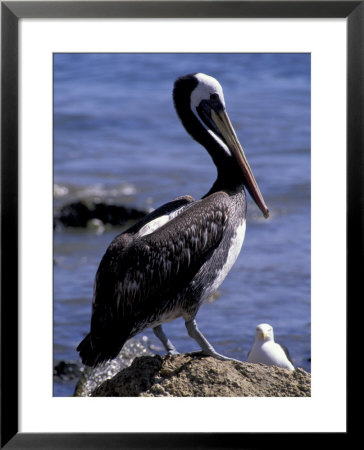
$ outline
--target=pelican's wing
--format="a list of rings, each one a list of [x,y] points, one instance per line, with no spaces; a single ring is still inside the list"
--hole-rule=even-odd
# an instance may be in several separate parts
[[[186,287],[220,243],[224,232],[229,210],[229,198],[227,194],[220,192],[212,195],[191,205],[178,215],[152,233],[141,236],[126,233],[118,236],[112,243],[106,252],[100,264],[95,281],[95,289],[91,327],[91,338],[94,343],[106,337],[124,341],[133,333],[133,324],[151,321],[155,312],[164,307],[164,303],[173,298]]]
[[[181,196],[159,207],[150,213],[145,216],[135,224],[129,228],[123,233],[135,234],[139,232],[147,224],[161,217],[170,215],[177,211],[181,211],[190,204],[194,202],[194,199],[188,195],[184,195],[186,196]]]

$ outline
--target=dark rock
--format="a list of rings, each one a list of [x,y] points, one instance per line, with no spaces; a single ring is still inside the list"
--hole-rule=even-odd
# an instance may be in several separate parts
[[[76,364],[71,362],[61,361],[59,363],[54,366],[53,375],[61,380],[70,380],[75,379],[80,377],[81,373],[80,367]]]
[[[135,221],[140,219],[145,216],[147,212],[138,210],[134,208],[127,207],[115,205],[110,205],[103,203],[94,203],[93,217],[98,219],[105,223],[113,225],[123,225],[127,220]]]
[[[54,220],[55,222],[55,227],[60,224],[65,227],[86,227],[90,220],[97,219],[104,223],[116,226],[119,225],[123,225],[128,221],[135,221],[140,219],[145,216],[148,212],[120,205],[116,205],[99,202],[89,202],[77,201],[61,207],[55,214]]]
[[[302,397],[311,395],[311,375],[300,368],[293,371],[272,366],[231,361],[220,361],[210,357],[193,356],[186,354],[173,356],[144,356],[135,359],[130,367],[125,368],[93,390],[91,396],[154,397],[231,397],[246,396],[269,397]]]
[[[68,205],[63,206],[55,215],[55,223],[60,222],[63,226],[76,227],[86,227],[88,221],[92,218],[90,209],[85,203],[81,202],[75,202]]]

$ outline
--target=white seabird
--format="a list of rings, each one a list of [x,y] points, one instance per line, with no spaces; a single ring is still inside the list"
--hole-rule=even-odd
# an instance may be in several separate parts
[[[256,326],[255,341],[248,355],[247,361],[251,363],[262,363],[271,366],[273,365],[291,370],[295,370],[289,354],[287,348],[279,344],[274,341],[273,327],[268,324],[264,323]]]

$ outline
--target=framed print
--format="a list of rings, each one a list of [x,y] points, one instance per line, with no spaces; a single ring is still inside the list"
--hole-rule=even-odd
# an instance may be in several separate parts
[[[364,2],[187,1],[41,2],[1,2],[2,63],[1,226],[1,445],[7,448],[159,448],[236,448],[260,445],[267,439],[289,440],[292,433],[300,433],[305,440],[311,433],[336,433],[340,439],[347,437],[347,303],[356,291],[362,270],[363,152],[363,80]],[[221,84],[230,117],[271,209],[270,229],[266,231],[259,209],[266,215],[266,206],[253,182],[250,191],[258,206],[249,203],[247,239],[242,251],[249,261],[221,294],[229,298],[228,311],[218,298],[199,324],[223,354],[245,361],[258,323],[274,320],[275,334],[280,328],[294,350],[296,366],[312,373],[312,390],[307,398],[208,397],[164,398],[94,398],[73,396],[77,377],[72,378],[72,370],[79,371],[77,346],[89,330],[93,278],[104,251],[118,232],[97,216],[85,218],[86,229],[72,223],[68,234],[64,206],[95,212],[106,198],[114,208],[120,198],[128,211],[139,217],[176,197],[189,194],[198,199],[209,190],[215,176],[212,162],[186,135],[180,123],[175,120],[171,95],[174,81],[181,75],[201,72],[213,74]],[[183,354],[193,349],[185,331],[168,324]],[[139,346],[163,353],[152,331],[140,334]],[[331,361],[335,361],[335,387],[329,376]],[[69,375],[53,379],[50,371],[58,373]],[[71,220],[81,220],[71,211]],[[261,418],[262,407],[267,417]]]

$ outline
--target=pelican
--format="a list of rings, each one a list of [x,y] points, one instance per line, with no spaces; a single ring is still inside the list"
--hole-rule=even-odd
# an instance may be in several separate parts
[[[217,169],[217,177],[211,188],[201,199],[196,201],[189,195],[179,197],[158,208],[115,238],[108,247],[101,261],[95,277],[90,331],[77,348],[83,363],[89,366],[94,366],[116,357],[126,341],[146,329],[151,328],[162,343],[168,354],[178,354],[177,350],[164,333],[162,324],[183,317],[189,336],[199,344],[202,353],[224,361],[232,359],[218,353],[199,330],[195,318],[200,307],[220,286],[236,260],[243,244],[246,225],[246,189],[267,219],[269,212],[226,111],[222,87],[214,77],[199,73],[179,77],[174,84],[173,98],[176,111],[187,132],[208,151]]]

